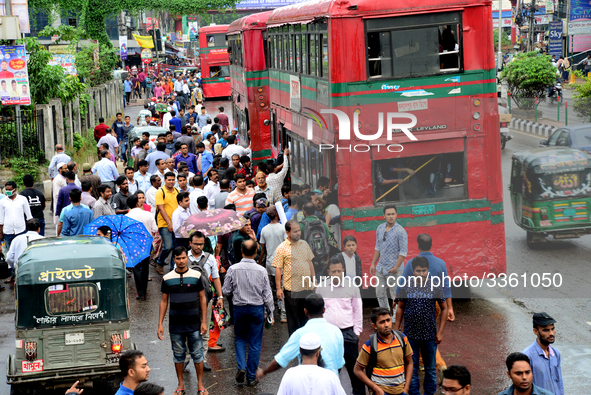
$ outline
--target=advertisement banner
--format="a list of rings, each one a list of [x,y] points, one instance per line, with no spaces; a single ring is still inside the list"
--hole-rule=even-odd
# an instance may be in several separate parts
[[[582,35],[591,34],[591,20],[589,21],[580,21],[572,22],[568,23],[568,35]]]
[[[151,36],[141,36],[134,34],[133,35],[133,36],[139,46],[143,48],[150,48],[148,49],[154,48],[154,44],[153,37]]]
[[[48,65],[58,65],[64,68],[67,74],[72,75],[77,75],[77,70],[75,64],[75,55],[70,48],[66,45],[52,45],[48,47],[48,51],[52,53],[52,60],[49,61]]]
[[[562,56],[562,45],[563,25],[563,21],[554,21],[549,23],[549,40],[548,49],[550,55],[556,55],[557,57]]]
[[[512,24],[512,19],[510,18],[502,18],[502,27],[510,27]],[[496,29],[498,28],[499,22],[498,18],[494,18],[496,19],[493,19],[493,28]]]
[[[198,41],[198,35],[199,23],[197,22],[188,22],[189,37],[189,41],[194,42]]]
[[[582,52],[591,49],[591,35],[576,35],[571,38],[570,43],[570,51],[573,52]]]
[[[30,27],[29,18],[28,5],[27,0],[11,0],[12,14],[14,16],[19,16],[20,27],[21,33],[30,33]]]
[[[127,60],[128,50],[127,36],[119,36],[120,56],[121,60]]]
[[[143,63],[148,64],[152,61],[152,56],[153,58],[152,51],[149,49],[144,48],[141,52],[141,58]]]
[[[15,46],[0,46],[0,100],[2,105],[30,105],[31,103],[26,58],[26,52],[24,44]]]
[[[569,21],[587,20],[591,20],[591,3],[587,0],[571,0],[570,16]]]

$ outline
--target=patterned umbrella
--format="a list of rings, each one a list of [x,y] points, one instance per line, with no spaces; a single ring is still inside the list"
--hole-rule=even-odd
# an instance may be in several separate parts
[[[204,235],[208,236],[223,235],[242,228],[246,222],[246,219],[241,215],[232,210],[220,209],[213,210],[206,210],[190,216],[183,224],[180,229],[180,233],[183,238],[189,238],[191,234],[197,231],[201,231]]]
[[[120,247],[126,258],[126,267],[134,267],[144,259],[150,256],[153,239],[149,232],[142,223],[124,215],[113,215],[111,216],[102,216],[98,218],[84,227],[84,235],[96,235],[99,227],[104,226],[108,226],[112,232],[112,242]]]

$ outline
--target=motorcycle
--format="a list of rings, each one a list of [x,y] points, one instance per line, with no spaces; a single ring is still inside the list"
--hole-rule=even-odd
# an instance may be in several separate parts
[[[512,140],[513,136],[509,134],[509,126],[512,119],[512,118],[511,114],[499,114],[500,124],[501,149],[504,149],[507,141]]]
[[[550,87],[548,91],[548,98],[550,98],[550,103],[552,104],[555,102],[562,103],[562,87],[561,82],[557,81],[554,86]]]

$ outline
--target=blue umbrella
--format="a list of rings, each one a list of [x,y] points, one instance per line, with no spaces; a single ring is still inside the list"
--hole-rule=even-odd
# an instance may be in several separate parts
[[[126,267],[133,267],[139,263],[150,255],[153,238],[142,223],[124,215],[114,215],[110,216],[101,216],[89,224],[84,227],[84,235],[96,235],[98,229],[102,226],[108,226],[112,232],[112,242],[119,245],[127,260]]]

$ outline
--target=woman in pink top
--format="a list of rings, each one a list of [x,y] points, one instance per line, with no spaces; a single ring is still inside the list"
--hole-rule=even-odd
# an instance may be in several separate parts
[[[161,86],[161,82],[157,82],[155,87],[154,88],[154,95],[157,99],[158,98],[162,99],[164,94],[164,90]]]

